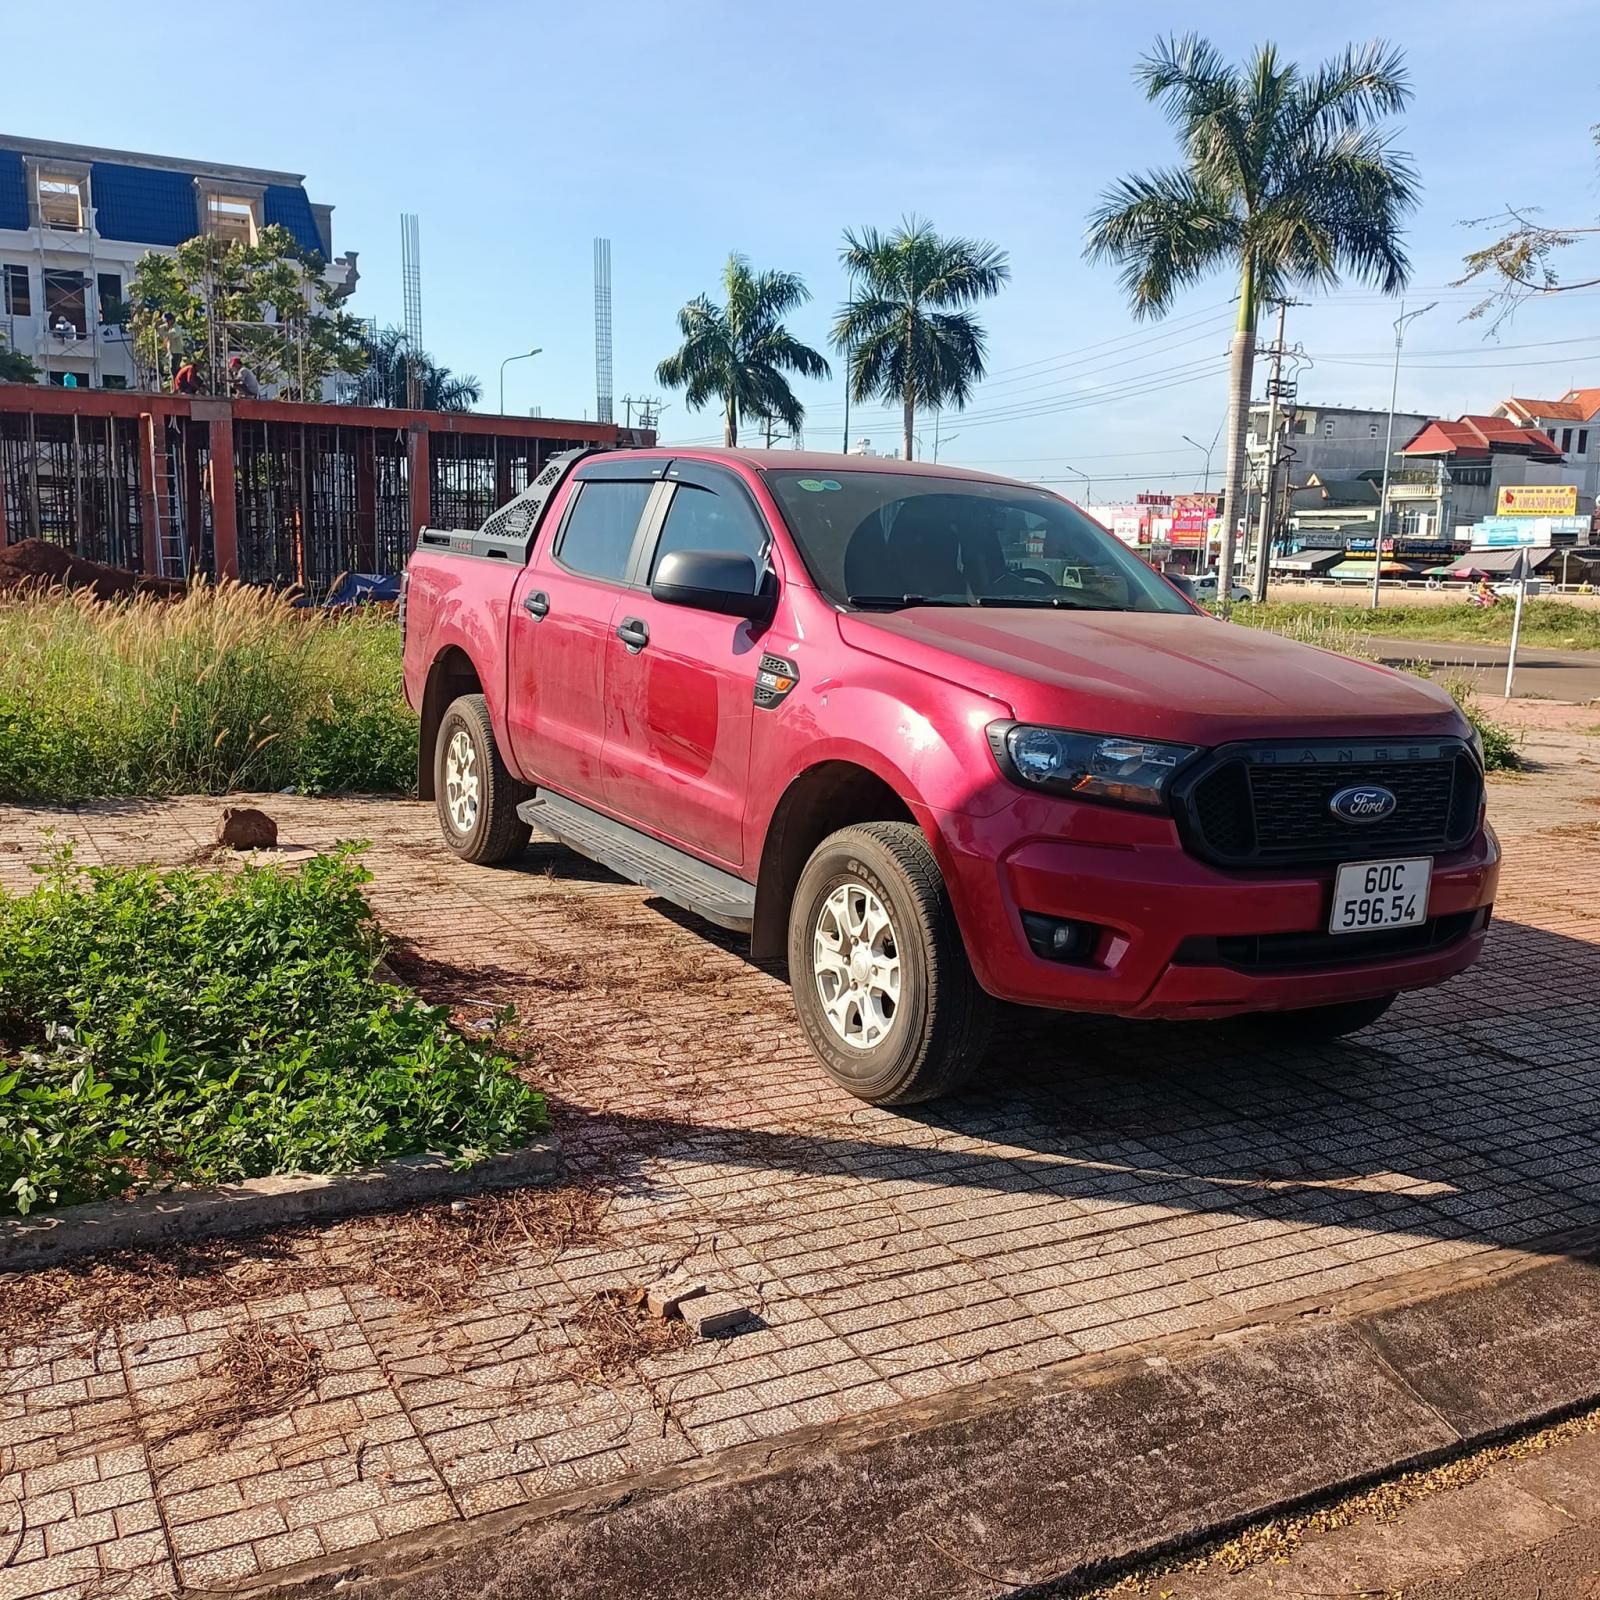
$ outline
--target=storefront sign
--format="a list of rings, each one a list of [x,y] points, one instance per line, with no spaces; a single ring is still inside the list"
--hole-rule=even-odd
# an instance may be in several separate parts
[[[1175,532],[1192,533],[1205,533],[1217,512],[1217,497],[1209,494],[1190,494],[1174,496],[1171,505],[1172,526]]]
[[[1503,486],[1498,491],[1497,512],[1499,517],[1524,516],[1572,516],[1577,512],[1577,486],[1573,484],[1528,484]]]
[[[1581,516],[1515,517],[1486,517],[1471,528],[1472,548],[1539,546],[1572,544],[1587,537],[1591,526],[1589,518]]]
[[[1474,525],[1470,531],[1472,549],[1534,546],[1543,536],[1542,519],[1513,516],[1486,518]]]

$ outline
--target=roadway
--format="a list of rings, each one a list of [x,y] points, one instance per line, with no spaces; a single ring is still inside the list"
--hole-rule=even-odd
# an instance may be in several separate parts
[[[1432,664],[1441,676],[1459,675],[1468,678],[1482,694],[1502,695],[1509,646],[1501,644],[1418,641],[1368,634],[1365,646],[1387,664],[1401,666],[1421,660]],[[1581,703],[1600,700],[1600,651],[1559,651],[1546,648],[1520,647],[1514,689],[1516,697],[1538,696],[1558,701]]]

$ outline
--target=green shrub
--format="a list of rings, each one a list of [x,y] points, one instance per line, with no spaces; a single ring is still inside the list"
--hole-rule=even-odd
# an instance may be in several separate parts
[[[514,1147],[548,1124],[543,1098],[516,1078],[508,1058],[453,1031],[447,1013],[373,977],[382,942],[361,888],[369,876],[348,848],[292,871],[277,867],[216,871],[76,868],[65,849],[53,857],[32,894],[0,896],[0,1209],[72,1203],[178,1181],[216,1182],[287,1171],[334,1172],[420,1149],[464,1157]]]
[[[258,789],[407,791],[414,781],[416,723],[400,693],[400,642],[391,615],[373,610],[326,614],[296,608],[269,591],[224,584],[168,603],[145,598],[108,603],[55,591],[0,600],[0,798],[69,801],[100,796]]]
[[[1482,745],[1485,769],[1489,771],[1518,770],[1522,763],[1516,748],[1516,738],[1513,732],[1484,713],[1476,702],[1473,688],[1469,680],[1459,677],[1444,680],[1444,684],[1478,734]]]

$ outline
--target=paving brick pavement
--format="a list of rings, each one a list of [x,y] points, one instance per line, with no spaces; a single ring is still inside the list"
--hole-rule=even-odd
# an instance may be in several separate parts
[[[1600,1222],[1600,1031],[1591,1008],[1600,962],[1600,743],[1566,731],[1534,775],[1493,789],[1511,844],[1496,928],[1481,969],[1434,993],[1404,998],[1380,1026],[1339,1047],[1269,1049],[1223,1027],[1132,1026],[1069,1016],[1019,1016],[1004,1031],[984,1080],[955,1101],[906,1113],[867,1108],[832,1088],[810,1063],[781,984],[722,937],[547,843],[509,871],[461,867],[435,844],[431,808],[405,802],[264,797],[287,846],[367,839],[373,905],[401,945],[395,966],[470,1021],[511,1000],[519,1014],[509,1036],[555,1101],[572,1181],[603,1196],[600,1222],[554,1253],[535,1239],[501,1249],[460,1297],[436,1305],[377,1275],[339,1281],[340,1226],[296,1234],[285,1266],[306,1268],[304,1293],[222,1302],[97,1332],[64,1315],[0,1356],[0,1559],[0,1600],[225,1586],[387,1537],[610,1481],[759,1439],[1344,1291]],[[190,860],[209,843],[218,802],[191,800],[0,812],[0,882],[17,888],[52,827],[86,863]],[[579,1313],[594,1294],[680,1271],[738,1292],[759,1315],[737,1336],[597,1364]],[[279,1402],[238,1416],[208,1414],[242,1329],[300,1368]]]

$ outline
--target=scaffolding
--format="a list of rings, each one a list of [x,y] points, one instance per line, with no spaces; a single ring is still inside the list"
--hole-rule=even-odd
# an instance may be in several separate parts
[[[595,310],[594,323],[597,388],[597,420],[605,425],[613,421],[613,346],[612,323],[611,256],[610,240],[596,237],[594,241],[594,278]]]
[[[422,312],[420,270],[420,233],[418,215],[406,213],[401,216],[402,244],[402,273],[404,324],[406,343],[406,405],[412,409],[420,408],[423,400],[421,358],[423,347]]]
[[[236,576],[248,582],[324,592],[346,570],[392,575],[404,568],[419,525],[475,527],[529,484],[553,454],[581,445],[614,445],[618,430],[601,424],[272,401],[234,401],[125,392],[42,390],[33,386],[2,386],[0,390],[0,544],[36,537],[107,565],[160,576]]]

